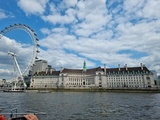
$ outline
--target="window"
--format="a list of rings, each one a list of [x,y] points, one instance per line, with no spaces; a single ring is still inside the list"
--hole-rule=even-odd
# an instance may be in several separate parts
[[[64,79],[64,75],[62,73],[62,82]]]
[[[99,75],[99,80],[101,80],[101,73],[97,74]]]
[[[150,80],[150,77],[146,77],[147,80]]]
[[[85,85],[85,81],[84,80],[83,85]]]

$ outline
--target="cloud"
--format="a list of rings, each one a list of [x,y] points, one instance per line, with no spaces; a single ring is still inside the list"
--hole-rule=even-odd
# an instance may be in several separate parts
[[[0,19],[8,18],[7,17],[7,16],[4,12],[0,11]]]
[[[74,58],[68,56],[72,55],[76,58],[80,60],[84,58],[91,62],[91,66],[94,65],[94,61],[100,61],[100,64],[107,63],[108,65],[117,67],[120,62],[121,66],[127,63],[129,67],[130,66],[138,66],[141,62],[146,64],[150,69],[155,68],[159,73],[160,71],[157,66],[160,59],[157,55],[159,54],[158,52],[160,49],[158,46],[160,36],[159,31],[160,27],[158,27],[160,22],[158,13],[159,7],[157,7],[160,1],[151,1],[127,0],[123,2],[109,2],[107,5],[105,0],[96,1],[88,1],[90,0],[82,1],[80,0],[71,5],[64,4],[64,0],[59,6],[52,5],[50,6],[51,14],[42,16],[42,19],[53,24],[59,24],[63,25],[59,28],[55,28],[50,30],[50,34],[45,38],[40,41],[42,45],[48,48],[47,51],[56,51],[63,55],[58,58],[56,53],[54,57],[58,59],[62,60],[64,55],[67,60],[72,61],[72,65],[73,63],[75,67],[76,61],[72,60]],[[136,58],[132,57],[139,53],[143,53],[146,55],[140,54]],[[48,60],[53,61],[53,65],[57,63],[50,59]],[[122,53],[120,51],[129,51]],[[155,12],[151,11],[156,8]],[[147,10],[152,10],[148,13]],[[71,26],[66,28],[66,25]],[[62,4],[64,7],[62,10]],[[155,20],[150,19],[154,18]]]
[[[10,18],[14,17],[13,14],[8,12],[1,9],[0,10],[0,19]]]
[[[159,45],[160,31],[160,13],[159,15],[160,7],[160,0],[154,0],[150,1],[142,0],[124,0],[117,1],[95,0],[64,0],[56,2],[44,0],[42,1],[34,0],[36,1],[27,0],[29,1],[24,1],[20,0],[18,3],[19,7],[28,15],[33,14],[39,14],[40,18],[45,22],[45,25],[50,25],[47,27],[45,26],[40,29],[41,33],[45,36],[40,41],[41,46],[41,50],[40,57],[45,59],[49,61],[52,66],[57,68],[64,67],[78,68],[82,67],[83,60],[86,60],[89,67],[93,67],[98,66],[105,63],[111,67],[117,67],[117,64],[121,64],[121,66],[128,63],[128,66],[139,66],[140,63],[145,63],[148,68],[157,70],[158,73],[160,73],[159,63],[160,59],[158,51],[160,51]],[[29,4],[33,4],[33,9],[31,9]],[[137,58],[135,56],[138,54]]]
[[[48,28],[43,28],[39,30],[44,34],[50,34],[50,32]]]
[[[78,8],[77,15],[78,19],[81,20],[85,19],[87,15],[92,14],[99,15],[100,13],[100,15],[104,14],[104,15],[109,11],[106,9],[105,0],[97,0],[99,1],[95,0],[91,0],[93,1],[85,0],[87,1],[79,1],[77,4],[77,10]]]
[[[104,28],[108,23],[111,19],[112,18],[111,15],[108,14],[108,10],[106,9],[105,2],[104,0],[95,1],[97,0],[94,1],[79,1],[77,4],[78,7],[76,8],[78,9],[77,12],[77,17],[79,22],[76,22],[78,23],[74,26],[75,32],[78,36],[80,36],[89,37],[89,36],[94,34],[104,29]]]
[[[47,60],[49,65],[52,65],[52,67],[57,69],[58,71],[61,67],[66,68],[75,68],[73,69],[77,68],[82,69],[83,65],[83,61],[85,60],[87,61],[87,65],[90,66],[95,66],[95,64],[94,63],[89,61],[82,57],[80,57],[76,55],[71,53],[69,54],[62,50],[49,50],[45,51],[41,49],[40,59],[44,59]]]
[[[0,69],[0,77],[1,75],[0,79],[10,79],[11,77],[12,75],[13,77],[13,72],[8,69]]]
[[[26,14],[26,15],[33,14],[43,14],[45,11],[46,4],[48,3],[48,0],[19,0],[17,4]]]
[[[141,15],[146,18],[155,19],[159,19],[160,18],[160,14],[159,13],[160,9],[159,4],[160,6],[160,0],[154,0],[150,1],[147,1],[147,2],[142,10],[142,14]]]
[[[77,4],[77,0],[63,0],[61,4],[61,7],[70,8],[68,7],[73,7]]]
[[[49,22],[53,24],[68,24],[73,22],[76,21],[75,12],[75,10],[71,8],[68,9],[64,11],[65,13],[65,15],[64,15],[60,12],[58,11],[60,10],[55,9],[55,8],[54,4],[52,4],[50,5],[51,13],[52,14],[46,15],[42,15],[41,17],[44,21]]]

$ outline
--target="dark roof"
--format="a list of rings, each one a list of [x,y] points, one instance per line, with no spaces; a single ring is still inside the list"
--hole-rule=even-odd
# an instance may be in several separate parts
[[[151,73],[151,71],[150,71],[145,67],[143,67],[143,69],[140,67],[127,67],[127,69],[125,68],[120,68],[120,71],[119,68],[106,68],[106,74],[112,74],[119,73],[117,74],[122,73],[122,74],[125,73],[143,73],[141,72],[145,73],[143,72],[147,73]],[[102,72],[100,71],[104,72],[104,68],[98,67],[96,68],[88,69],[85,71],[82,70],[84,69],[70,69],[64,68],[62,71],[62,73],[73,74],[81,74],[79,75],[83,74],[92,75],[96,73],[97,71]],[[50,72],[52,71],[49,71],[45,72],[47,71],[44,71],[36,73],[35,72],[34,76],[44,76],[48,75],[48,76],[52,75],[57,76],[60,74],[60,71],[54,71]]]
[[[101,67],[97,67],[97,68],[88,69],[85,71],[82,70],[84,69],[70,69],[64,68],[62,71],[62,73],[66,73],[77,74],[95,74],[96,71],[102,71]]]
[[[48,62],[46,60],[39,59],[39,60],[34,61],[36,62],[43,61]]]
[[[133,72],[137,73],[146,72],[151,72],[145,67],[143,67],[143,69],[140,67],[127,67],[127,69],[125,68],[120,68],[120,71],[119,68],[106,68],[106,73],[120,73],[120,72],[125,73],[128,72],[126,73],[130,72],[128,73],[132,72],[133,74]],[[102,70],[104,71],[104,67]]]
[[[37,72],[33,75],[36,76],[40,76],[51,75],[55,75],[55,76],[60,74],[60,71],[51,71],[53,72],[49,71],[45,72],[47,71],[40,71],[42,72]]]

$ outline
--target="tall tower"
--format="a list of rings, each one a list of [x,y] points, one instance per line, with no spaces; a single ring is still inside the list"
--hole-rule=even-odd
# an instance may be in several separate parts
[[[83,67],[83,71],[86,72],[86,62],[84,60]]]

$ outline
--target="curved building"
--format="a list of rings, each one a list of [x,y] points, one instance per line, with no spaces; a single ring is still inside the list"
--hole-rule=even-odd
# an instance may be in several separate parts
[[[155,87],[154,78],[153,73],[147,69],[148,68],[141,64],[141,66],[139,67],[127,67],[127,65],[124,66],[126,67],[120,68],[121,67],[115,68],[106,68],[104,65],[104,68],[99,67],[95,68],[89,69],[86,68],[86,64],[84,61],[83,69],[70,69],[64,68],[63,70],[57,71],[51,71],[53,70],[47,71],[37,72],[32,76],[30,87],[33,88],[54,88],[59,89],[57,88],[70,89],[87,89],[102,88],[107,89],[134,88],[142,88]]]

